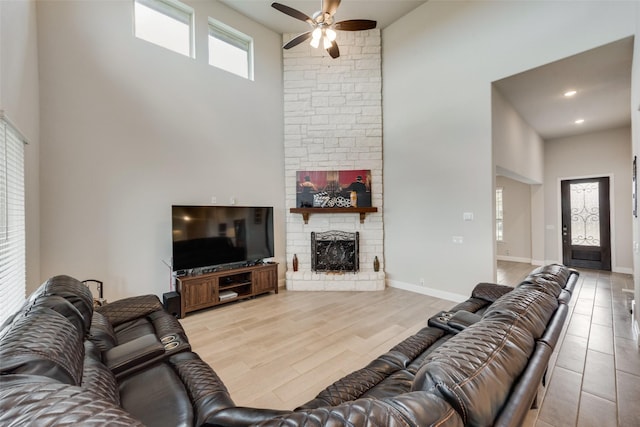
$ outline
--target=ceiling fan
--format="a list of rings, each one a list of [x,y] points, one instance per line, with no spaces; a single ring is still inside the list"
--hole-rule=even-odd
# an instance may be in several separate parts
[[[293,38],[282,47],[285,49],[289,49],[311,38],[311,46],[315,48],[319,47],[321,42],[332,58],[337,58],[340,54],[338,46],[335,40],[337,35],[335,30],[342,31],[357,31],[373,29],[377,25],[376,21],[363,19],[349,20],[334,22],[334,16],[340,4],[341,0],[322,0],[321,10],[315,12],[311,18],[304,13],[285,5],[275,2],[270,6],[292,17],[308,23],[312,29]]]

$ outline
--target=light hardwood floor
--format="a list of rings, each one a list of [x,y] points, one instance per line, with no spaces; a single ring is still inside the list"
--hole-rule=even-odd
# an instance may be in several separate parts
[[[237,405],[290,410],[311,399],[332,382],[361,367],[426,325],[429,316],[453,306],[453,302],[392,288],[379,292],[298,292],[284,291],[191,314],[181,321],[188,335],[193,348],[221,377]],[[579,305],[578,325],[569,330],[570,319],[566,324],[561,339],[568,335],[568,350],[561,347],[555,352],[550,366],[549,387],[541,390],[541,396],[554,394],[549,404],[544,400],[540,410],[531,411],[526,424],[541,426],[589,425],[610,426],[612,419],[620,418],[620,426],[634,425],[626,422],[638,413],[635,408],[640,397],[639,382],[632,383],[634,361],[638,354],[624,346],[628,367],[617,375],[619,385],[627,394],[619,398],[615,391],[604,399],[591,391],[598,388],[597,379],[588,380],[586,389],[582,380],[592,368],[585,369],[585,365],[592,359],[594,364],[604,362],[591,354],[600,355],[596,349],[591,349],[584,335],[585,308],[591,295],[591,313],[600,313],[599,304],[611,307],[611,328],[615,324],[613,306],[623,306],[622,299],[608,298],[598,285],[608,283],[610,290],[630,286],[623,275],[604,274],[602,279],[597,273],[583,273],[572,302],[572,314],[578,299],[587,300]],[[533,267],[527,264],[499,262],[498,283],[512,285],[518,283]],[[578,374],[580,386],[567,392],[564,373]],[[588,414],[594,411],[601,417],[595,420],[606,420],[604,424],[587,423]],[[585,299],[575,296],[585,288]],[[594,298],[606,300],[594,304]],[[597,320],[607,314],[595,314]],[[606,407],[607,411],[597,411],[598,407]]]

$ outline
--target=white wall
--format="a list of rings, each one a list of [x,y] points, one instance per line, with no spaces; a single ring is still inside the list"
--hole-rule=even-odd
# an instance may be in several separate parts
[[[497,171],[503,175],[527,183],[542,184],[544,171],[544,141],[503,96],[498,89],[492,86],[492,124],[493,160]]]
[[[632,155],[640,158],[640,60],[636,60],[640,57],[640,42],[636,36],[634,47],[634,56],[635,60],[632,67],[632,89],[631,93],[632,129]],[[637,340],[640,336],[640,313],[638,309],[640,305],[640,220],[636,217],[632,217],[633,239],[633,250],[634,282],[636,309],[634,314],[635,320],[634,328]],[[636,34],[640,32],[640,8],[637,8],[635,16],[638,30]]]
[[[529,218],[529,229],[526,233],[518,227],[519,233],[509,236],[507,244],[502,243],[496,246],[498,256],[504,259],[508,256],[513,260],[527,261],[533,264],[544,264],[544,200],[542,196],[542,184],[544,177],[544,141],[503,96],[496,87],[492,85],[492,145],[494,166],[497,173],[523,183],[532,184],[527,189],[530,199],[518,214],[518,218],[525,215]],[[514,215],[513,209],[517,209],[517,205],[511,205],[509,219],[513,219]],[[507,255],[513,249],[518,255]],[[520,247],[507,247],[516,245]],[[520,242],[521,238],[526,240]]]
[[[476,282],[495,280],[495,254],[492,207],[493,184],[491,118],[491,82],[637,33],[637,2],[505,2],[499,1],[465,2],[430,1],[383,30],[383,93],[385,196],[385,256],[387,276],[393,280],[416,284],[421,276],[427,279],[425,286],[463,296],[469,294]],[[474,221],[463,222],[463,212],[474,212]],[[452,243],[452,236],[464,236],[464,243],[459,245]]]
[[[496,187],[502,187],[503,191],[503,241],[497,243],[497,255],[498,259],[520,262],[526,262],[530,263],[532,259],[531,245],[531,236],[532,232],[531,219],[531,196],[530,185],[499,175],[496,179]]]
[[[560,207],[560,181],[564,179],[609,176],[610,182],[612,257],[612,271],[632,273],[632,263],[631,182],[631,131],[629,126],[611,130],[570,137],[548,140],[545,145],[545,220],[548,227],[553,225],[554,229],[547,229],[545,250],[548,260],[562,261],[562,253],[560,237],[561,222]]]
[[[25,147],[25,204],[26,236],[26,281],[31,286],[39,285],[40,279],[39,176],[39,152],[40,148],[38,58],[36,18],[36,3],[32,1],[9,0],[0,2],[0,110],[29,143]]]
[[[171,204],[210,204],[213,195],[219,205],[229,204],[233,196],[239,205],[269,205],[275,207],[276,261],[284,262],[284,196],[282,132],[282,81],[280,36],[213,1],[184,1],[195,9],[196,59],[188,58],[133,37],[133,1],[38,1],[38,17],[41,87],[41,227],[42,278],[62,273],[81,278],[103,279],[108,300],[136,294],[153,293],[160,294],[169,290],[169,269],[162,263],[171,257]],[[249,81],[207,65],[207,16],[217,18],[255,39],[255,81]]]

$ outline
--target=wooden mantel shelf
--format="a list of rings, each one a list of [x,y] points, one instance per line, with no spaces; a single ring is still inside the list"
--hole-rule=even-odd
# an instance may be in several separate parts
[[[367,213],[373,213],[378,211],[378,207],[348,207],[344,208],[290,208],[290,213],[297,213],[302,214],[305,225],[308,223],[309,216],[311,213],[318,214],[328,214],[351,213],[358,213],[360,216],[360,223],[364,223],[365,217]]]

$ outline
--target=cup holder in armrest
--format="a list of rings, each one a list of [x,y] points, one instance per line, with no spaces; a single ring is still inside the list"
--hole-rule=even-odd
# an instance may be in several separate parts
[[[428,319],[428,325],[434,327],[440,328],[449,333],[453,334],[457,334],[460,330],[452,328],[449,324],[449,320],[455,315],[455,312],[442,311]]]
[[[174,340],[166,343],[164,345],[165,350],[168,351],[172,350],[179,346],[180,344],[179,342]]]
[[[172,334],[170,335],[168,335],[161,338],[161,343],[165,345],[165,348],[167,344],[174,342],[178,340],[178,338],[176,335]]]
[[[170,335],[163,336],[160,340],[163,346],[166,353],[171,354],[187,350],[190,350],[190,345],[181,337],[177,334],[168,334]]]
[[[454,313],[452,312],[441,312],[437,317],[438,320],[442,322],[447,322],[453,317]]]
[[[456,334],[464,329],[480,320],[482,317],[475,313],[470,312],[463,310],[455,312],[449,312],[443,311],[438,313],[428,320],[428,326],[437,327],[444,330],[449,333]]]

